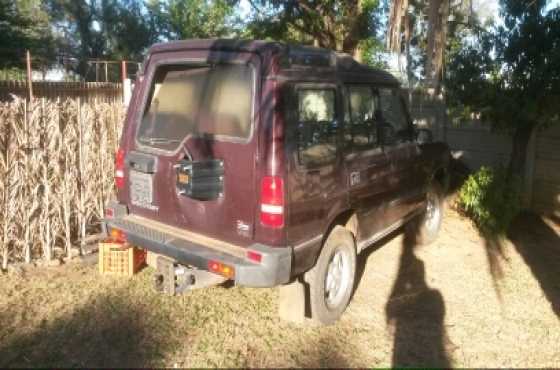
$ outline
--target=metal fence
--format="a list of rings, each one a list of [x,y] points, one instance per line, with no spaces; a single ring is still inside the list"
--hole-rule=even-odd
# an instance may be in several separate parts
[[[122,84],[118,83],[94,82],[52,82],[38,81],[32,83],[33,96],[39,98],[45,98],[51,100],[72,98],[70,99],[80,98],[82,102],[89,102],[93,101],[109,103],[116,102],[122,102],[123,91]],[[28,96],[29,92],[28,86],[25,81],[0,81],[0,102],[8,102],[13,100],[13,95],[22,98]]]

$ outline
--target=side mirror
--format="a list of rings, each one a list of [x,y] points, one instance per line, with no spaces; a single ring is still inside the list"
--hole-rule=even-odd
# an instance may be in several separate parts
[[[390,125],[386,124],[379,126],[379,135],[380,143],[383,145],[390,145],[394,144],[395,140],[395,129]]]
[[[428,144],[433,142],[433,135],[430,129],[417,129],[416,132],[416,142],[419,144]]]

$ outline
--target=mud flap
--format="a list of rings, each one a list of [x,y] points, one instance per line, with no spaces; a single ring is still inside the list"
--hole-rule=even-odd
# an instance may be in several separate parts
[[[310,317],[311,317],[309,303],[309,293],[308,288],[305,283],[297,279],[289,284],[281,285],[279,291],[278,312],[279,316],[282,320],[298,324],[302,324],[308,322]]]

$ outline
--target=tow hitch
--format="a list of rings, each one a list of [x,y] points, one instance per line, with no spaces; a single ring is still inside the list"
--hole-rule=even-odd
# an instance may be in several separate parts
[[[179,264],[175,261],[158,255],[157,260],[157,271],[154,276],[154,283],[156,290],[171,295],[180,294],[190,290],[208,287],[220,284],[226,281],[227,279],[219,275],[206,271],[197,269]]]

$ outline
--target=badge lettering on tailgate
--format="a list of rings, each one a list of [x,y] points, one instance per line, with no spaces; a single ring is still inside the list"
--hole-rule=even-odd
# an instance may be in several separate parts
[[[353,171],[350,175],[350,186],[354,186],[360,183],[360,172],[358,171],[354,172]]]

